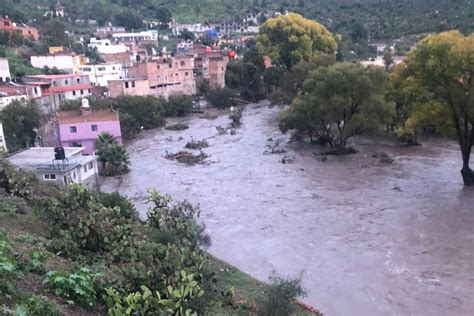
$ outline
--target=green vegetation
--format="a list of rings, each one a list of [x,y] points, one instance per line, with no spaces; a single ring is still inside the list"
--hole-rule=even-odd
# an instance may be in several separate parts
[[[264,24],[260,26],[260,31],[257,40],[257,47],[262,54],[271,57],[274,64],[283,66],[288,70],[301,61],[309,61],[319,54],[332,54],[336,51],[337,47],[336,41],[330,32],[322,25],[313,20],[305,19],[302,15],[291,13],[290,14],[281,16],[267,20]]]
[[[216,108],[220,109],[224,109],[229,108],[236,105],[235,99],[236,95],[237,95],[235,91],[227,87],[222,88],[219,87],[215,88],[210,88],[208,92],[207,92],[205,96],[207,100],[210,104]]]
[[[129,168],[130,161],[129,156],[125,149],[122,145],[118,144],[114,137],[110,134],[106,132],[102,132],[99,136],[95,143],[95,149],[98,157],[98,161],[102,162],[101,174],[106,175],[116,175],[128,172]]]
[[[189,128],[189,125],[184,123],[178,123],[174,124],[165,126],[166,131],[167,130],[176,131],[180,131],[185,130]]]
[[[392,97],[397,105],[399,127],[398,132],[404,138],[415,138],[421,130],[430,128],[440,135],[451,137],[458,140],[463,158],[463,166],[461,172],[465,185],[474,185],[474,173],[469,166],[471,151],[474,141],[474,83],[471,76],[474,71],[474,33],[469,36],[464,36],[456,31],[452,31],[429,36],[420,42],[415,50],[409,54],[405,66],[397,67],[392,77]]]
[[[23,56],[8,49],[3,52],[5,52],[4,57],[8,59],[10,68],[11,75],[13,80],[17,80],[21,79],[24,75],[37,75],[42,73],[42,69],[35,68],[30,65],[29,59],[27,56]]]
[[[381,68],[365,68],[361,65],[349,63],[339,63],[332,66],[320,68],[310,73],[306,79],[301,90],[289,108],[281,114],[280,128],[285,132],[289,129],[294,129],[311,141],[316,140],[327,142],[332,147],[345,147],[350,137],[383,128],[390,122],[392,115],[391,105],[385,101],[385,91],[387,76]]]
[[[40,120],[40,114],[37,107],[33,102],[21,101],[17,101],[15,100],[2,109],[0,113],[0,119],[3,123],[5,138],[8,149],[13,152],[25,148],[32,146],[36,140],[36,130],[39,126]]]
[[[170,197],[154,191],[150,192],[148,218],[145,223],[141,223],[132,204],[125,198],[115,193],[111,194],[90,192],[78,185],[61,188],[32,182],[23,182],[23,188],[18,192],[32,192],[28,199],[18,204],[19,212],[0,213],[0,229],[4,230],[0,235],[0,311],[5,314],[60,315],[78,314],[111,315],[141,315],[240,314],[258,311],[271,287],[252,279],[233,268],[209,256],[204,250],[211,244],[203,226],[198,223],[199,209],[184,201],[173,203]],[[2,160],[2,175],[8,180],[16,177],[16,170],[10,168],[8,163]],[[6,196],[8,187],[3,181],[0,185],[2,197]]]

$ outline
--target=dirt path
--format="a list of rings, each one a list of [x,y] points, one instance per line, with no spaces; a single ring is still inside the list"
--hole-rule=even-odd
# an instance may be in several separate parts
[[[186,199],[202,206],[202,218],[213,241],[210,253],[265,281],[272,272],[293,276],[301,275],[309,296],[304,300],[330,315],[469,315],[474,309],[474,189],[463,189],[460,173],[460,154],[456,144],[443,141],[431,141],[423,147],[401,148],[388,143],[375,146],[368,141],[359,140],[357,144],[360,154],[343,157],[331,157],[326,161],[318,161],[312,152],[315,148],[305,149],[291,142],[279,132],[276,122],[277,108],[268,108],[262,104],[249,106],[244,112],[243,125],[235,135],[217,135],[215,126],[229,123],[225,115],[214,121],[196,118],[189,119],[190,129],[180,132],[160,130],[149,132],[128,147],[132,163],[132,172],[121,179],[109,179],[102,187],[106,190],[118,190],[139,202],[149,188],[155,188],[178,199]],[[203,151],[210,155],[207,164],[189,167],[164,158],[165,151],[178,152],[192,136],[196,141],[205,137],[211,146]],[[371,155],[382,151],[394,155],[397,161],[392,165],[383,164]],[[285,154],[263,155],[268,146],[277,143],[286,150]],[[283,165],[280,161],[284,155],[294,159],[294,163]]]

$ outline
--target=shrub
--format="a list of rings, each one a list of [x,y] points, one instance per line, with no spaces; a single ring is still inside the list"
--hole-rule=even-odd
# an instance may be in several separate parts
[[[203,139],[200,141],[196,141],[192,140],[186,143],[185,148],[190,149],[199,149],[199,150],[203,148],[207,148],[209,145],[207,141],[208,140]]]
[[[60,250],[67,256],[77,256],[77,254],[86,251],[94,252],[97,255],[102,253],[106,253],[117,259],[129,256],[133,247],[135,234],[134,225],[135,219],[123,216],[120,206],[106,207],[99,202],[96,197],[89,192],[83,186],[77,185],[71,185],[63,190],[60,196],[56,199],[50,201],[44,206],[46,215],[51,227],[51,232],[56,239],[51,243],[56,250]]]
[[[45,252],[37,250],[35,250],[30,252],[27,260],[25,263],[25,269],[26,271],[42,273],[45,272],[44,262],[48,256]]]
[[[93,276],[88,268],[82,268],[75,273],[71,273],[55,271],[49,271],[43,283],[49,286],[53,290],[54,294],[64,298],[70,304],[78,304],[87,307],[92,307],[96,301],[96,293],[94,289]]]
[[[231,111],[229,115],[229,119],[231,120],[231,126],[232,128],[236,128],[240,126],[241,124],[241,120],[243,109],[242,107],[234,107],[236,108],[231,108]]]
[[[259,303],[259,315],[266,315],[283,316],[292,314],[295,300],[299,297],[307,295],[301,286],[301,282],[299,279],[289,280],[274,276],[271,278],[272,284],[263,301]]]
[[[234,98],[236,97],[236,93],[232,90],[226,87],[222,88],[218,87],[219,88],[213,88],[209,90],[206,96],[207,101],[212,105],[217,108],[222,109],[229,108],[236,105]]]
[[[178,123],[176,124],[164,126],[166,130],[177,131],[185,130],[189,128],[189,125],[187,124],[182,123]]]
[[[28,315],[49,316],[58,316],[62,315],[55,304],[41,297],[35,296],[30,296],[25,299],[21,300],[19,305],[15,310],[15,315]]]
[[[136,219],[138,215],[134,205],[124,196],[117,192],[108,193],[99,191],[95,193],[95,197],[97,198],[98,202],[102,204],[105,207],[113,208],[118,207],[120,208],[120,213],[123,217],[131,219]]]
[[[8,194],[19,197],[26,198],[26,199],[31,197],[33,190],[33,185],[36,181],[35,177],[31,174],[17,169],[13,166],[5,159],[0,159],[0,187],[3,187]]]
[[[165,158],[171,160],[175,160],[181,163],[189,165],[193,165],[201,163],[207,158],[209,157],[208,155],[201,151],[198,155],[195,155],[190,152],[184,151],[179,151],[181,152],[174,153],[170,153],[166,152]]]
[[[191,96],[180,94],[171,95],[168,100],[164,105],[164,115],[168,117],[175,116],[184,116],[188,113],[193,111],[193,101]]]
[[[14,248],[8,239],[5,232],[0,231],[0,293],[11,293],[13,290],[11,283],[11,280],[16,278],[18,276],[17,263],[16,259],[14,257]]]

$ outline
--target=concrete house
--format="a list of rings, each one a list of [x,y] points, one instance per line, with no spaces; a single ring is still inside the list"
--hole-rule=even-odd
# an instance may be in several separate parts
[[[44,55],[34,55],[30,56],[30,61],[32,66],[38,68],[42,68],[46,67],[51,68],[56,68],[64,71],[69,73],[76,74],[79,72],[79,66],[85,63],[85,61],[83,57],[72,52],[64,52],[60,51],[55,53]]]
[[[59,74],[57,75],[39,75],[25,76],[23,80],[25,84],[37,89],[35,92],[41,91],[41,95],[34,98],[38,103],[42,105],[43,113],[48,114],[58,110],[61,102],[67,100],[74,100],[84,98],[92,94],[92,86],[89,80],[89,75],[67,74]]]
[[[118,63],[113,64],[104,64],[84,65],[79,67],[80,74],[89,76],[89,80],[93,86],[97,86],[108,87],[108,81],[113,80],[118,80],[124,78],[124,70],[122,64]]]
[[[57,135],[62,146],[67,147],[83,147],[83,154],[89,155],[94,153],[95,148],[94,143],[101,133],[106,132],[110,133],[118,143],[122,143],[122,137],[118,113],[110,110],[94,111],[91,110],[87,99],[83,99],[82,106],[80,111],[62,112],[57,112]]]
[[[90,189],[98,187],[98,181],[97,156],[83,156],[84,148],[63,148],[64,152],[64,159],[56,159],[55,147],[33,147],[8,157],[8,159],[12,164],[21,169],[32,173],[41,181],[48,183],[53,183],[61,185],[67,185],[73,183],[81,184]]]
[[[0,58],[0,83],[3,82],[10,82],[11,80],[11,76],[8,59],[4,58]]]

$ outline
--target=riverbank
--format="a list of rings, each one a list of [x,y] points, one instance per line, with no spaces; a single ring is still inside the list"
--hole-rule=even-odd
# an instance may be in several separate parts
[[[107,179],[102,187],[106,190],[117,190],[130,197],[145,210],[143,198],[150,187],[169,194],[177,200],[185,199],[202,206],[201,218],[214,242],[209,252],[264,282],[275,271],[281,275],[301,276],[308,295],[305,301],[330,315],[427,314],[468,314],[473,308],[474,281],[471,277],[474,259],[473,231],[474,223],[474,191],[463,187],[459,172],[461,160],[458,145],[444,140],[425,141],[422,147],[401,147],[389,142],[376,142],[358,138],[353,145],[359,150],[358,154],[340,157],[332,156],[324,161],[314,155],[315,147],[304,147],[291,141],[278,130],[276,119],[279,109],[262,104],[248,106],[243,114],[242,127],[233,135],[217,135],[216,126],[228,124],[227,114],[213,120],[201,119],[197,116],[183,119],[191,127],[183,131],[165,131],[160,129],[143,133],[138,140],[128,145],[132,163],[130,174],[117,179]],[[197,140],[206,139],[211,146],[203,151],[210,156],[203,165],[187,166],[165,159],[165,152],[179,152],[191,138]],[[381,163],[379,158],[371,156],[385,152],[395,159],[393,164]],[[287,152],[278,154],[263,154],[275,145]]]

